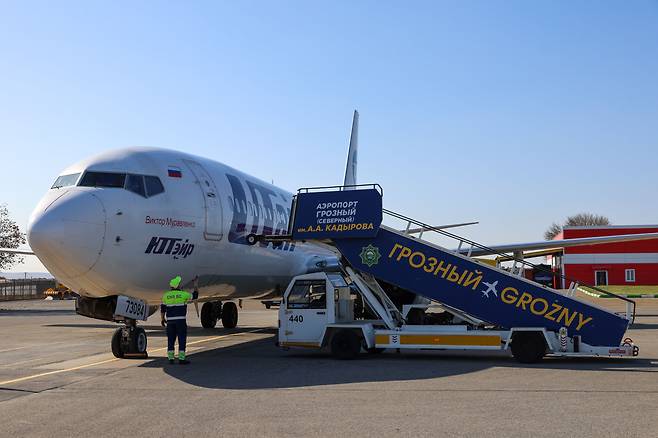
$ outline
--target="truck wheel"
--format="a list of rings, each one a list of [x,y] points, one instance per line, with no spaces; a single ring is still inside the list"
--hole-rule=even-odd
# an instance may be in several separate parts
[[[121,333],[122,329],[120,328],[116,330],[115,331],[112,337],[111,343],[111,347],[113,355],[117,358],[122,358],[124,357],[124,353],[122,349],[121,342]]]
[[[541,360],[546,353],[547,346],[543,335],[539,332],[514,332],[511,344],[512,356],[521,363],[535,363]]]
[[[238,310],[236,304],[232,302],[228,302],[223,305],[221,315],[222,324],[225,328],[230,329],[237,327],[238,317]]]
[[[205,302],[202,306],[200,314],[201,323],[203,328],[210,329],[215,327],[217,323],[217,318],[215,314],[214,315],[213,303],[209,302]]]
[[[336,332],[331,341],[331,352],[334,357],[338,359],[354,359],[360,353],[361,347],[361,342],[359,337],[353,330],[346,329]]]

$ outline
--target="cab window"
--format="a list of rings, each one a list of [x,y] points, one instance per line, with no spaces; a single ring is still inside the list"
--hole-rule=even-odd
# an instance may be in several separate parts
[[[298,280],[295,283],[288,297],[287,304],[287,309],[324,309],[326,305],[326,285],[324,280]]]
[[[126,175],[125,173],[97,172],[86,172],[78,185],[88,187],[100,187],[119,188],[123,188],[125,183]]]
[[[54,188],[58,188],[65,187],[75,185],[80,175],[80,173],[76,173],[74,174],[62,175],[58,177],[51,188],[56,189]]]

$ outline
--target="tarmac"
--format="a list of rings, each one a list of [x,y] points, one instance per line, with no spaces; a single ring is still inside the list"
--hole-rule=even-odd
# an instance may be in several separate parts
[[[73,301],[25,301],[0,303],[0,436],[196,436],[261,437],[356,436],[543,437],[651,437],[658,436],[658,299],[639,299],[637,320],[628,334],[640,347],[639,358],[546,359],[539,364],[521,365],[505,354],[436,352],[366,354],[354,361],[338,361],[321,352],[283,351],[274,346],[276,310],[267,310],[256,301],[245,301],[237,329],[202,329],[192,307],[187,308],[190,331],[188,353],[192,362],[189,366],[171,365],[165,360],[166,340],[157,312],[144,325],[149,337],[149,359],[115,359],[110,352],[110,338],[116,325],[75,315]],[[598,300],[598,305],[623,310],[614,300]]]

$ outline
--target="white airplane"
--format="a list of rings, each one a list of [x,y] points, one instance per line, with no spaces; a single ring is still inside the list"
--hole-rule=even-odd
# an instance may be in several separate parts
[[[312,243],[291,242],[249,245],[246,240],[250,234],[283,234],[287,232],[292,196],[289,192],[216,161],[172,150],[148,148],[132,148],[106,152],[71,165],[61,173],[30,216],[27,233],[31,251],[12,249],[0,249],[4,252],[35,255],[58,280],[79,294],[75,309],[79,314],[93,318],[112,321],[122,320],[126,326],[116,331],[112,339],[112,352],[118,356],[145,353],[147,340],[144,330],[136,325],[137,320],[144,320],[156,309],[171,277],[182,275],[184,282],[183,287],[190,289],[194,277],[199,277],[199,299],[203,302],[200,317],[203,328],[212,328],[220,318],[225,328],[236,327],[239,310],[232,300],[281,295],[292,276],[318,270],[339,268],[336,253]],[[355,110],[343,186],[357,184],[358,114]],[[657,238],[658,233],[579,239],[589,244]],[[531,243],[532,249],[560,247],[563,241]],[[470,224],[466,223],[406,230],[413,233]],[[506,251],[523,251],[524,244],[500,247]]]

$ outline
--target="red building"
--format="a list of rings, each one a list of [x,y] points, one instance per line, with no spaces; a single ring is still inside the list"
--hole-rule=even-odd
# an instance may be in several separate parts
[[[567,278],[576,280],[582,283],[597,285],[658,285],[658,239],[584,246],[565,248],[562,255],[554,257],[552,261],[553,266],[559,269]],[[630,234],[653,233],[658,232],[658,225],[626,225],[624,226],[602,226],[566,227],[555,239],[563,239]],[[569,287],[568,282],[561,287]]]

